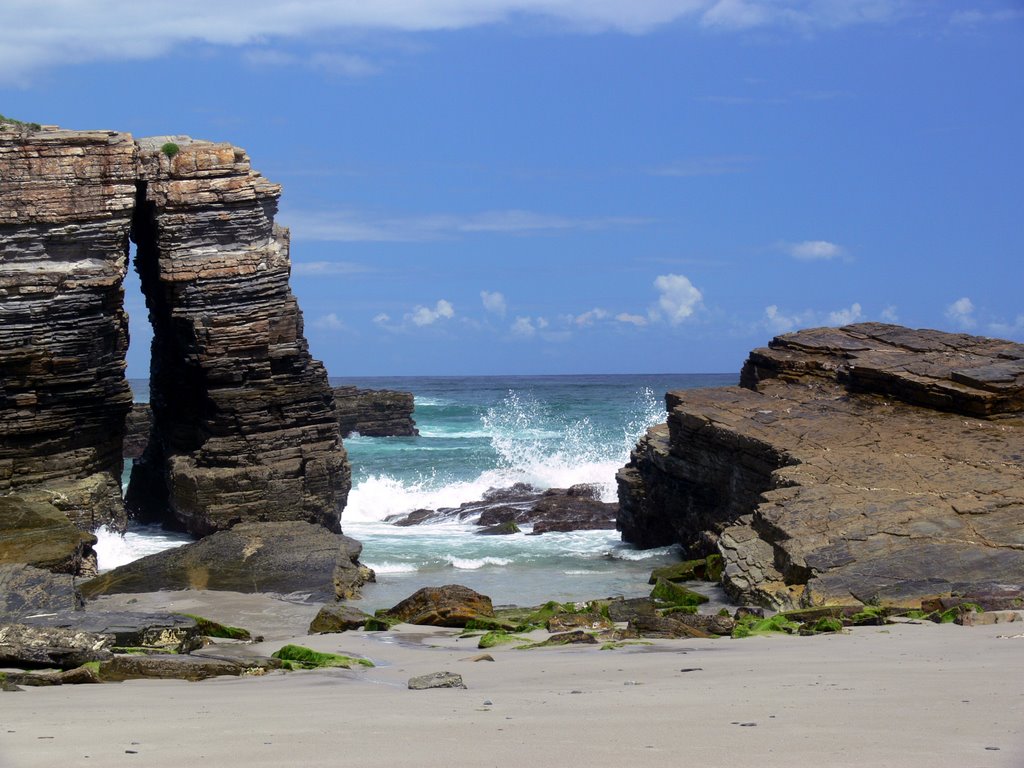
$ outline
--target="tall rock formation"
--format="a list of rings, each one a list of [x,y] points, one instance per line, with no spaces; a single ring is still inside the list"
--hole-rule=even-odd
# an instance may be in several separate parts
[[[21,126],[5,124],[0,132],[0,494],[16,493],[55,503],[83,530],[107,524],[123,528],[125,519],[120,490],[124,418],[132,399],[124,374],[128,337],[122,285],[128,257],[128,231],[136,196],[136,146],[128,134],[104,131],[30,131]]]
[[[776,606],[871,602],[914,605],[923,597],[955,593],[981,595],[1024,590],[1024,344],[865,322],[839,329],[812,329],[775,338],[767,348],[752,351],[737,387],[668,393],[668,422],[647,432],[618,476],[620,503],[619,527],[625,540],[647,547],[679,542],[694,555],[720,550],[726,562],[723,584],[737,599]]]
[[[336,531],[351,481],[325,371],[309,354],[297,303],[289,288],[288,232],[273,224],[280,188],[252,170],[245,152],[230,145],[163,137],[136,141],[124,133],[39,130],[5,123],[0,131],[0,493],[53,502],[84,528],[126,522],[120,492],[124,422],[132,398],[124,376],[127,329],[123,292],[130,230],[154,334],[151,379],[154,428],[146,452],[136,465],[128,496],[131,509],[147,519],[171,518],[198,536],[245,521],[307,520]]]
[[[241,521],[308,520],[340,532],[340,512],[346,501],[350,478],[325,369],[309,355],[297,302],[289,287],[288,231],[273,224],[280,188],[252,170],[245,152],[230,145],[176,139],[173,157],[162,148],[168,137],[138,141],[141,181],[132,235],[138,250],[137,265],[154,330],[150,391],[155,426],[145,454],[134,467],[127,497],[130,509],[142,514],[165,507],[186,529],[201,536]]]

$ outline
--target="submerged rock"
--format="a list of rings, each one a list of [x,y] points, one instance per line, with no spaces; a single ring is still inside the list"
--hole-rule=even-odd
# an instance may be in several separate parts
[[[333,533],[320,526],[297,521],[289,522],[240,524],[229,530],[216,533],[194,543],[145,557],[106,573],[81,585],[82,592],[88,597],[102,594],[156,591],[162,589],[205,589],[243,592],[302,593],[320,599],[348,597],[363,584],[368,573],[357,561],[362,548],[357,541],[340,534]]]
[[[1024,344],[865,322],[839,329],[814,329],[776,337],[767,349],[754,350],[743,369],[742,386],[668,393],[668,422],[647,432],[618,476],[620,503],[618,523],[624,538],[646,548],[679,542],[694,556],[720,550],[725,562],[724,585],[735,599],[773,606],[814,605],[855,601],[914,606],[930,595],[981,594],[1021,588],[1024,581],[1024,542],[1019,524],[1024,497]]]

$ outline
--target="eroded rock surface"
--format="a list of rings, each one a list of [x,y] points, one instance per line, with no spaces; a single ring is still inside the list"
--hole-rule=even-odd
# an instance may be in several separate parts
[[[754,350],[745,366],[739,387],[678,392],[667,395],[668,422],[649,431],[619,474],[620,526],[625,539],[647,547],[679,542],[694,556],[720,549],[725,561],[724,585],[736,598],[776,606],[815,605],[856,601],[914,605],[928,595],[995,593],[1024,584],[1024,344],[869,323],[837,329],[813,329],[775,338],[767,349]]]
[[[96,572],[96,554],[92,546],[98,541],[94,535],[83,531],[74,526],[63,512],[49,503],[38,501],[29,501],[17,496],[0,496],[0,564],[24,564],[56,573],[91,576]]]

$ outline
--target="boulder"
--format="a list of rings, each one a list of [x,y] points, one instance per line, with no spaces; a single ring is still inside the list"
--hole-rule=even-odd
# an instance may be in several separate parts
[[[194,618],[179,614],[163,613],[138,613],[123,611],[88,610],[25,618],[21,621],[24,625],[37,628],[49,628],[112,638],[112,647],[139,649],[179,654],[186,654],[203,646],[204,642],[202,631]]]
[[[554,634],[545,640],[534,644],[528,647],[546,647],[585,644],[590,645],[597,644],[598,640],[595,636],[582,630],[576,630]]]
[[[372,617],[362,611],[350,606],[338,604],[325,604],[321,608],[309,626],[308,634],[325,633],[333,633],[359,629],[365,625],[366,621]]]
[[[490,598],[461,585],[448,585],[439,587],[425,587],[383,613],[386,617],[406,623],[446,627],[465,627],[468,621],[480,619],[494,619],[495,615]]]
[[[58,573],[77,575],[93,575],[96,570],[96,556],[93,546],[97,540],[93,534],[81,531],[73,525],[62,511],[45,501],[30,501],[17,496],[0,496],[0,565],[20,563]]]
[[[547,630],[552,633],[559,633],[577,630],[605,630],[614,628],[612,622],[607,618],[597,613],[562,613],[551,617],[547,623]]]
[[[84,599],[77,587],[74,578],[69,574],[58,574],[21,564],[2,564],[0,568],[0,622],[17,622],[28,616],[80,610],[84,607]]]
[[[429,674],[410,678],[407,685],[409,690],[422,690],[438,688],[447,688],[466,689],[462,676],[456,673],[446,672],[437,672]]]
[[[1020,590],[1024,585],[1024,536],[1019,525],[1024,499],[1024,344],[865,322],[837,329],[811,329],[775,338],[767,348],[753,351],[744,367],[740,386],[668,393],[668,422],[647,432],[618,476],[620,504],[618,523],[624,539],[645,547],[679,543],[694,558],[720,551],[724,559],[723,585],[736,600],[780,608],[857,602],[916,607],[923,598]]]
[[[114,654],[110,659],[102,661],[99,666],[99,677],[104,682],[117,682],[134,679],[173,679],[196,681],[221,676],[262,675],[267,671],[279,667],[272,660],[255,658],[236,660],[193,655],[160,654],[154,655],[132,654]]]
[[[148,556],[108,572],[82,584],[81,589],[88,598],[102,594],[158,591],[162,589],[203,589],[243,592],[302,593],[320,601],[340,597],[338,590],[343,589],[348,597],[361,584],[364,574],[358,562],[361,546],[357,541],[314,524],[296,522],[242,523],[229,530],[218,532],[194,543]]]

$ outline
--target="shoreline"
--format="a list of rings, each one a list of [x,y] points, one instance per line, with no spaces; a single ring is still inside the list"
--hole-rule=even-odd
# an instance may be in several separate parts
[[[316,608],[255,595],[206,592],[117,596],[137,611],[160,599],[165,609],[192,610],[263,633],[267,639],[244,649],[269,654],[289,641],[320,650],[368,657],[378,665],[370,669],[273,673],[257,678],[216,678],[202,682],[146,681],[30,689],[0,698],[0,767],[128,765],[170,766],[194,759],[218,766],[244,762],[253,766],[357,764],[428,767],[556,763],[570,765],[678,765],[680,761],[768,766],[1020,766],[1024,760],[1024,733],[1019,716],[1024,700],[1024,637],[1017,624],[966,627],[925,623],[856,628],[838,635],[668,640],[604,651],[595,646],[519,650],[503,646],[487,650],[494,662],[469,660],[480,653],[475,638],[457,639],[461,631],[403,625],[392,631],[305,635],[302,623]],[[408,678],[439,671],[461,673],[469,690],[407,691]],[[207,647],[205,653],[232,652],[229,645]]]

